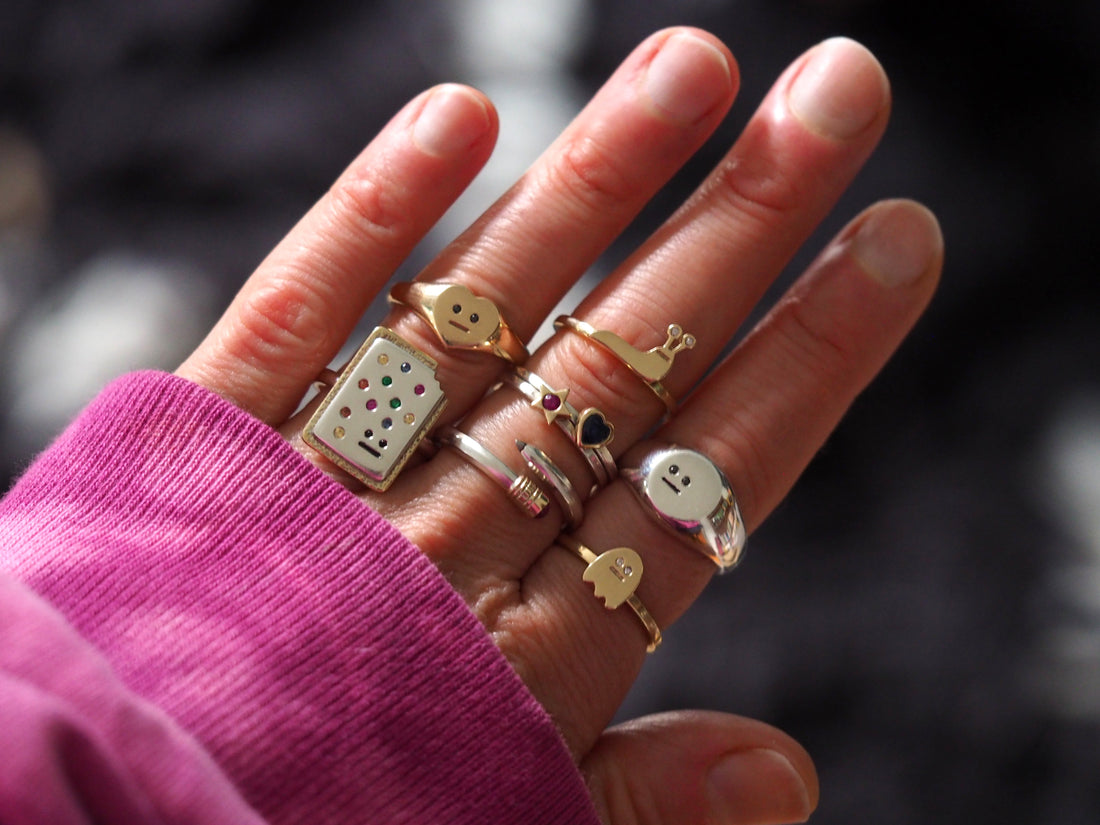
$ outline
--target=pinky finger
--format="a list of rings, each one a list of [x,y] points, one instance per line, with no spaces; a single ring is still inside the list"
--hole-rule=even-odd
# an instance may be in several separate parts
[[[886,200],[873,205],[855,218],[717,371],[693,405],[667,427],[669,440],[705,433],[697,448],[720,458],[734,479],[747,528],[751,531],[777,506],[859,393],[881,369],[929,303],[942,269],[943,241],[936,217],[923,205],[909,200]]]

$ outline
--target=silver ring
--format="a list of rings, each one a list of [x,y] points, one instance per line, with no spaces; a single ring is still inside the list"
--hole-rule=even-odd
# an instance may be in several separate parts
[[[746,541],[746,531],[734,492],[727,478],[712,460],[697,451],[673,445],[668,445],[648,452],[638,468],[622,468],[622,475],[649,512],[674,532],[691,540],[696,548],[714,562],[722,572],[732,569],[742,558]]]
[[[515,444],[531,471],[546,483],[561,507],[564,515],[564,527],[570,531],[576,528],[583,519],[583,505],[580,498],[568,477],[550,458],[544,451],[517,438]]]
[[[566,399],[569,389],[555,390],[541,378],[527,369],[518,366],[504,376],[504,382],[521,392],[528,400],[531,406],[540,410],[546,417],[547,422],[557,424],[569,437],[585,458],[593,472],[598,487],[606,486],[618,475],[618,469],[607,445],[613,436],[613,427],[598,409],[588,408],[579,412]]]
[[[535,481],[525,474],[518,474],[486,448],[475,438],[452,427],[444,427],[434,436],[434,440],[441,444],[453,447],[466,459],[505,490],[515,505],[529,517],[535,518],[544,515],[549,504],[549,497]]]

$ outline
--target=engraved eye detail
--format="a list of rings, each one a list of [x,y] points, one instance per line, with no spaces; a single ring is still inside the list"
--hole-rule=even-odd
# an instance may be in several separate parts
[[[709,459],[697,452],[677,447],[660,454],[647,470],[646,493],[658,513],[685,523],[698,522],[718,507],[724,494],[724,484],[717,468]]]
[[[472,324],[477,324],[480,319],[479,313],[470,313],[469,319]]]
[[[461,304],[457,304],[457,303],[452,306],[452,312],[456,315],[460,314],[462,310]]]

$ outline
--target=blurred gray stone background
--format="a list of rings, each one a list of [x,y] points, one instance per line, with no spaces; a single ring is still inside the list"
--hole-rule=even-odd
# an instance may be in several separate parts
[[[1100,331],[1096,192],[1100,184],[1100,5],[1090,0],[1031,2],[840,0],[385,0],[304,4],[250,0],[5,0],[0,23],[0,466],[3,488],[81,405],[114,375],[140,366],[172,367],[192,347],[257,262],[402,102],[432,83],[451,79],[479,85],[497,101],[502,115],[501,148],[484,175],[407,264],[406,278],[525,167],[635,43],[660,26],[698,24],[723,37],[742,63],[743,92],[725,127],[606,257],[612,263],[659,221],[723,153],[774,77],[801,51],[830,34],[852,35],[876,51],[894,81],[895,113],[884,143],[818,238],[820,242],[877,197],[916,196],[938,211],[948,243],[944,284],[927,317],[822,452],[790,499],[752,539],[747,560],[735,574],[716,580],[647,666],[622,715],[696,705],[761,717],[800,737],[817,759],[824,792],[815,823],[1100,823]]]

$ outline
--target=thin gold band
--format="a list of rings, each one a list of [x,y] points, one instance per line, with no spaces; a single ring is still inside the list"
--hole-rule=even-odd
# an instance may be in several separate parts
[[[555,329],[571,331],[607,350],[644,382],[666,407],[669,415],[676,413],[677,401],[661,382],[671,367],[675,356],[680,351],[694,347],[696,340],[694,336],[686,333],[678,324],[669,324],[668,335],[664,344],[646,351],[642,351],[629,344],[616,334],[605,330],[598,330],[589,323],[567,315],[561,315],[554,320]]]
[[[647,652],[652,653],[659,647],[662,641],[662,633],[656,621],[638,597],[633,593],[624,600],[639,619],[648,637]],[[595,563],[599,557],[589,548],[569,535],[563,534],[556,539],[559,544],[572,552],[588,565]]]

